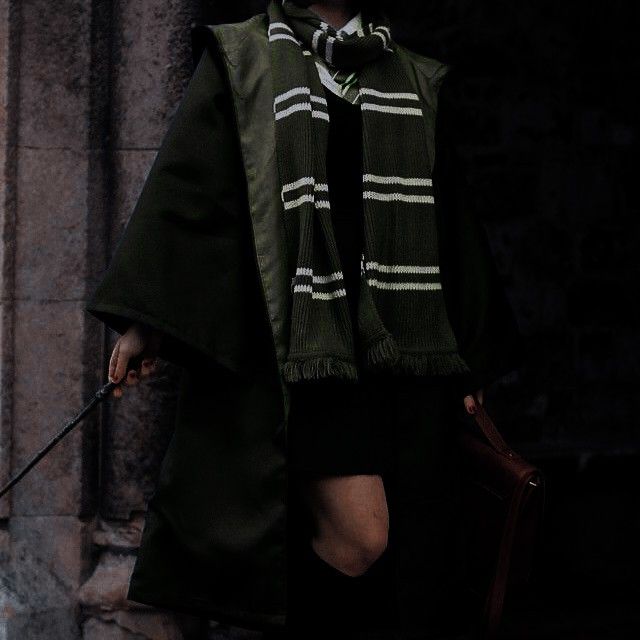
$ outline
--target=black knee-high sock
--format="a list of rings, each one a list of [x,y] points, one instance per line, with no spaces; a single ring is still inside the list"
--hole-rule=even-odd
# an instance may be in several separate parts
[[[313,549],[308,538],[305,544],[298,544],[297,553],[292,554],[289,588],[288,620],[290,629],[298,629],[309,637],[316,632],[326,637],[329,630],[332,638],[354,631],[393,628],[395,620],[395,600],[392,586],[391,561],[391,549],[387,548],[381,556],[361,575],[349,576],[322,559]],[[356,637],[349,635],[344,635],[340,637]]]

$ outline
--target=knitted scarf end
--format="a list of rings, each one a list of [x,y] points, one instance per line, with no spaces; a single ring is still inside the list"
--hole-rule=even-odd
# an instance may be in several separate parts
[[[313,380],[328,377],[335,377],[340,379],[358,381],[358,373],[355,365],[331,356],[325,356],[304,360],[293,360],[285,362],[283,366],[283,376],[286,382],[296,382],[306,379]]]
[[[370,346],[366,351],[366,362],[367,366],[373,369],[383,367],[387,367],[394,364],[400,356],[396,342],[392,335],[388,334],[383,338]]]
[[[391,335],[387,336],[370,346],[366,352],[366,365],[371,369],[383,369],[401,374],[419,375],[448,375],[460,373],[466,373],[470,371],[468,364],[456,351],[441,353],[414,353],[400,352],[397,343]]]

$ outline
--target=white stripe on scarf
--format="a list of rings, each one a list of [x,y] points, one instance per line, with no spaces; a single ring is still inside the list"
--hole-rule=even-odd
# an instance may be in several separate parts
[[[376,270],[383,273],[404,274],[408,273],[417,274],[439,274],[440,272],[439,266],[435,265],[414,265],[382,264],[375,261],[368,261],[365,264],[367,270]]]
[[[442,288],[441,283],[419,282],[388,282],[382,281],[372,278],[366,278],[369,285],[377,288],[389,290],[408,290],[412,291],[419,290],[438,290]]]
[[[296,270],[296,276],[312,277],[312,284],[295,284],[293,287],[293,293],[310,293],[313,299],[323,300],[328,301],[344,297],[346,296],[346,291],[342,285],[344,278],[342,271],[338,271],[325,275],[314,275],[312,267],[298,267]],[[335,282],[340,288],[330,291],[318,291],[313,287],[313,283],[322,284],[329,284]],[[296,280],[293,277],[292,283]]]
[[[379,104],[374,102],[366,101],[362,96],[371,96],[390,101],[399,100],[404,100],[419,101],[420,99],[416,93],[410,92],[385,92],[363,87],[359,91],[362,102],[362,109],[365,110],[404,115],[419,116],[423,115],[422,108],[393,105]]]
[[[373,103],[362,102],[360,107],[364,110],[367,110],[413,116],[422,116],[422,110],[418,108],[396,107],[385,105],[380,105]]]
[[[373,89],[362,87],[359,93],[369,95],[391,100],[396,99],[403,99],[419,101],[419,96],[412,92],[384,92]]]
[[[325,98],[320,96],[311,95],[309,87],[295,87],[287,91],[278,95],[274,99],[273,108],[276,120],[286,117],[296,112],[303,111],[311,111],[312,117],[329,121],[328,111],[320,109],[313,109],[312,102],[327,107],[327,102]],[[280,103],[298,95],[304,96],[307,101],[294,103],[287,108],[278,111],[277,107]]]
[[[410,203],[434,203],[434,199],[433,196],[427,195],[417,195],[397,193],[384,193],[372,191],[366,191],[362,193],[364,199],[368,199],[388,202],[391,201],[400,201]]]
[[[313,118],[321,119],[329,122],[329,117],[328,113],[321,110],[313,109],[311,104],[308,102],[303,103],[296,103],[287,108],[277,112],[276,111],[275,118],[277,120],[288,117],[294,113],[301,111],[310,111]]]
[[[312,282],[323,283],[327,283],[343,279],[343,275],[342,271],[337,271],[327,275],[313,275],[313,269],[309,267],[298,267],[296,270],[296,275],[311,276],[312,278]]]
[[[363,182],[372,182],[382,184],[398,184],[410,186],[432,186],[432,178],[410,178],[395,176],[384,176],[372,174],[363,174]]]
[[[283,185],[281,192],[281,198],[283,202],[285,210],[297,207],[306,202],[313,202],[316,209],[330,209],[330,200],[315,200],[315,192],[328,192],[328,183],[315,183],[315,178],[311,176],[305,176],[293,182]],[[313,185],[314,193],[308,194],[304,194],[293,200],[286,201],[284,194],[290,191],[295,190],[301,187]]]
[[[310,285],[294,285],[294,293],[311,293],[313,299],[328,300],[339,298],[346,297],[346,293],[345,289],[340,289],[333,292],[322,292],[314,291]]]

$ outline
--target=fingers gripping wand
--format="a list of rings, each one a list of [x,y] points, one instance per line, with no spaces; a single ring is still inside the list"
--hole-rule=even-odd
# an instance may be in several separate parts
[[[97,405],[103,401],[118,384],[113,382],[109,382],[100,388],[94,395],[84,408],[58,433],[54,436],[48,444],[37,453],[19,473],[8,482],[5,486],[0,489],[0,498],[12,488],[16,484],[63,438],[74,429],[81,420]]]
[[[154,359],[160,344],[161,336],[160,332],[149,332],[148,328],[134,322],[125,334],[121,336],[117,343],[112,358],[109,375],[110,381],[98,390],[84,408],[53,437],[48,444],[37,453],[19,473],[0,489],[0,498],[21,480],[54,446],[76,427],[79,422],[97,405],[110,395],[113,390],[121,391],[121,385],[125,380],[120,380],[122,373],[118,373],[119,365],[119,357],[124,363],[124,369],[133,369],[129,373],[134,373],[143,368],[144,361],[153,353]],[[121,349],[122,340],[126,342],[125,346]]]

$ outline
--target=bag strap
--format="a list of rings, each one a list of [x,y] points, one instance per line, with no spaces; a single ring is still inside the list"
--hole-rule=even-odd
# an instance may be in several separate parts
[[[482,404],[476,400],[476,411],[474,415],[476,423],[492,447],[498,452],[509,457],[516,457],[515,453],[505,441],[497,429],[491,418]]]
[[[500,552],[494,580],[488,593],[484,608],[485,632],[487,638],[495,638],[501,620],[504,602],[507,589],[511,557],[513,548],[518,519],[521,514],[522,500],[527,487],[527,483],[523,483],[515,490],[508,513],[500,546]],[[474,415],[476,423],[491,446],[500,454],[513,458],[520,457],[509,446],[499,432],[483,405],[478,402],[476,397],[476,411]],[[544,484],[539,477],[537,483],[530,480],[531,484],[538,486],[544,498]]]

